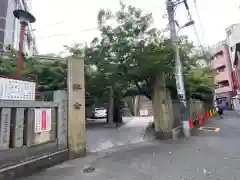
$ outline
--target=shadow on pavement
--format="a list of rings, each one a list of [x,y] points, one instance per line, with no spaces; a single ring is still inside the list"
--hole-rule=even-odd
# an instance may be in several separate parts
[[[106,119],[86,119],[86,125],[85,123],[86,129],[88,129],[101,128],[105,126],[107,123],[106,124]]]

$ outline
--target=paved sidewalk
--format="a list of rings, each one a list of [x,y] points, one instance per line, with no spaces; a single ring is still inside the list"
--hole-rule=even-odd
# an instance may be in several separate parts
[[[89,180],[132,180],[187,180],[235,180],[239,179],[240,169],[240,145],[239,141],[240,137],[240,117],[234,112],[226,112],[224,116],[224,120],[220,120],[216,117],[208,121],[206,125],[217,126],[221,128],[220,133],[211,132],[206,135],[203,132],[198,135],[192,137],[188,140],[177,140],[144,142],[118,149],[114,149],[109,153],[101,153],[95,156],[89,156],[85,158],[71,161],[62,164],[51,168],[29,178],[22,178],[25,180],[72,180],[80,179]],[[91,167],[96,169],[91,173],[84,173],[83,170],[86,167]]]
[[[104,127],[90,128],[86,130],[86,136],[87,148],[88,152],[97,152],[111,148],[114,148],[120,146],[131,144],[133,144],[146,141],[144,137],[145,132],[146,128],[148,125],[148,123],[153,121],[153,117],[125,117],[124,120],[125,124],[119,128],[108,128]],[[97,120],[95,121],[99,121],[101,120]]]

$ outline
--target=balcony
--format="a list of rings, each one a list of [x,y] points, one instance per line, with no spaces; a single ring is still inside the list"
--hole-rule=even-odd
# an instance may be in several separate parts
[[[231,82],[232,81],[231,76],[231,74],[230,76],[228,72],[222,72],[217,74],[216,74],[214,78],[214,82],[217,83],[224,81],[228,81]],[[231,83],[228,85],[231,86]]]
[[[226,87],[222,87],[215,89],[215,94],[218,94],[227,92],[231,92],[232,90],[233,89],[229,86],[224,86]]]
[[[219,57],[215,57],[212,61],[212,68],[215,69],[216,69],[222,66],[227,66],[228,63],[226,58],[223,56],[217,56]]]
[[[230,82],[231,81],[225,80],[221,81],[219,81],[216,85],[215,93],[217,94],[222,93],[231,92],[233,89]]]
[[[221,50],[218,50],[218,52],[214,53],[212,61],[212,68],[215,69],[219,68],[219,67],[223,66],[227,67],[229,62],[228,49],[227,51],[225,47],[223,48],[222,46]]]

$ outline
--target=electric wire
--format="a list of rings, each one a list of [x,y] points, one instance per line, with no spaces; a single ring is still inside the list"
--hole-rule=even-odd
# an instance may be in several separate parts
[[[49,38],[53,37],[66,36],[73,35],[73,33],[80,32],[87,32],[96,30],[100,30],[97,28],[92,28],[88,29],[83,29],[75,31],[70,33],[56,34],[51,35],[47,36],[46,36],[37,37],[37,39]]]
[[[199,35],[195,24],[193,24],[194,30],[197,37],[197,40],[200,47],[202,51],[203,54],[205,51],[200,39],[200,36]],[[188,5],[187,0],[182,1],[184,2],[185,6],[186,9],[189,17],[190,22],[191,21],[193,21],[193,18]]]
[[[47,38],[57,37],[64,36],[71,36],[73,33],[78,32],[87,32],[96,30],[96,31],[100,29],[96,27],[96,28],[83,29],[77,30],[73,32],[68,33],[56,34],[49,35],[45,36],[37,36],[36,39],[40,39],[41,40]],[[156,5],[158,6],[154,6],[154,8],[151,8],[150,10],[146,10],[148,11],[146,12],[151,11],[157,8],[162,7],[160,6]],[[54,24],[57,25],[64,23],[66,22],[63,21],[59,21],[61,22],[57,22],[53,24],[51,25],[55,25]],[[166,13],[163,15],[163,19],[167,18],[165,17]],[[176,0],[179,1],[181,0]],[[161,31],[163,31],[162,29]]]
[[[50,23],[47,25],[42,26],[36,29],[31,30],[33,31],[40,31],[45,30],[51,28],[53,28],[61,24],[66,23],[65,21],[56,21],[58,22]]]
[[[197,2],[198,1],[194,0],[195,9],[196,9],[198,17],[198,21],[199,21],[202,33],[204,40],[206,40],[205,31],[204,33],[203,23],[202,23],[199,11],[198,7]]]

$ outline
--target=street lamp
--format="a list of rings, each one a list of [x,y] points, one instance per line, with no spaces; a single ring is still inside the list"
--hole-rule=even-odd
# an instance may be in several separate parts
[[[184,25],[180,27],[178,23],[175,20],[176,25],[179,27],[176,34],[175,42],[175,49],[176,57],[175,64],[176,72],[175,70],[176,85],[178,94],[180,99],[186,108],[186,96],[184,84],[182,68],[182,64],[180,59],[180,55],[178,43],[178,34],[180,30],[186,27],[188,27],[194,24],[194,21],[190,21],[188,22]]]
[[[26,11],[22,10],[14,10],[13,13],[14,17],[20,20],[20,37],[19,42],[18,59],[18,67],[17,71],[16,78],[19,79],[21,78],[21,74],[23,63],[23,47],[25,31],[26,26],[30,23],[34,23],[36,20],[34,16],[30,13]]]

